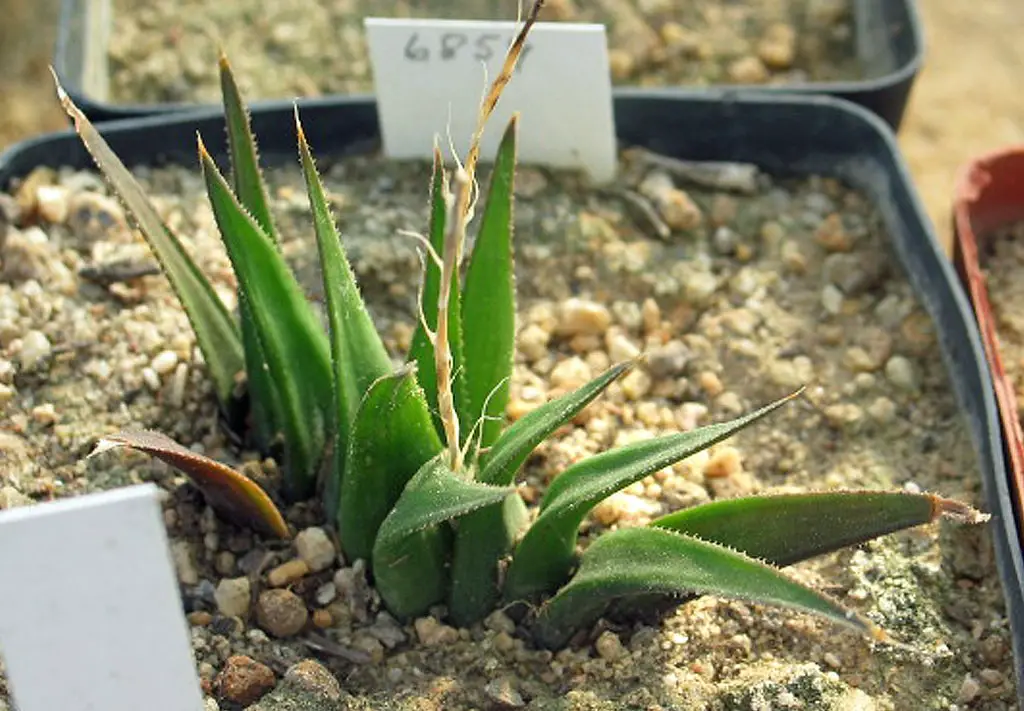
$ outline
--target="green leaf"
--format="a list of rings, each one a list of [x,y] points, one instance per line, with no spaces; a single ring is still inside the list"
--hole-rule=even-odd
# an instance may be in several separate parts
[[[440,418],[437,401],[436,363],[434,356],[434,348],[423,322],[418,320],[411,342],[408,361],[417,363],[417,378],[425,394],[435,427],[440,436],[444,436],[444,429]],[[437,255],[442,255],[446,228],[446,209],[447,178],[440,149],[435,145],[433,159],[433,170],[430,195],[429,244]],[[453,364],[453,388],[457,409],[461,409],[462,369],[462,356],[461,301],[458,289],[453,287],[449,299],[449,341]],[[433,331],[437,328],[438,304],[441,274],[439,266],[428,255],[424,255],[426,261],[420,303],[421,312],[428,328]]]
[[[327,339],[315,315],[275,245],[239,204],[200,139],[199,152],[211,206],[238,280],[241,293],[249,303],[261,349],[266,357],[269,372],[280,396],[280,412],[286,457],[284,482],[287,495],[294,500],[309,496],[315,488],[317,468],[322,458],[327,435],[331,426],[331,364]]]
[[[607,388],[613,382],[634,366],[633,361],[614,366],[578,389],[545,403],[523,416],[504,431],[483,458],[481,468],[477,478],[481,482],[506,486],[512,482],[516,473],[532,451],[555,431],[574,417]]]
[[[526,510],[519,495],[511,495],[501,506],[495,505],[466,516],[460,519],[455,540],[451,594],[449,598],[449,608],[455,620],[465,626],[486,615],[497,605],[500,594],[497,584],[499,561],[509,553],[528,521]],[[481,482],[496,485],[510,485],[521,465],[537,445],[591,402],[612,382],[633,366],[631,362],[613,367],[581,388],[549,402],[530,412],[507,429],[494,444],[476,478]]]
[[[613,493],[661,469],[707,448],[727,438],[773,411],[794,397],[796,393],[730,422],[714,424],[691,431],[638,442],[593,456],[568,468],[551,483],[541,503],[541,513],[516,550],[506,583],[505,598],[509,601],[528,599],[539,593],[553,591],[565,581],[573,564],[577,530],[582,520],[595,505]]]
[[[446,533],[438,525],[502,500],[514,490],[510,487],[493,487],[468,480],[453,472],[448,466],[446,452],[441,452],[425,464],[408,483],[395,506],[380,526],[372,555],[373,571],[378,591],[390,611],[402,619],[424,614],[430,606],[444,599],[448,581],[448,547],[437,544],[431,537]]]
[[[342,548],[349,559],[370,559],[379,527],[394,506],[411,477],[429,460],[442,450],[442,444],[433,427],[421,390],[415,380],[411,363],[404,371],[383,378],[372,384],[355,416],[348,439],[348,450],[345,457],[346,475],[341,479],[337,522]]]
[[[264,491],[253,481],[231,468],[215,460],[187,449],[162,433],[151,431],[123,431],[100,438],[89,458],[118,447],[126,447],[147,453],[182,471],[200,489],[210,506],[230,520],[280,538],[290,538],[290,533],[286,523],[278,508]]]
[[[238,200],[265,233],[276,243],[278,238],[269,207],[266,189],[259,166],[257,146],[251,129],[249,116],[226,58],[222,53],[219,60],[221,89],[224,108],[231,165],[231,181]],[[277,393],[258,339],[255,325],[247,301],[239,295],[239,313],[255,446],[262,451],[269,451],[279,431],[280,424],[276,415],[281,409],[280,397]]]
[[[593,623],[613,601],[626,596],[660,594],[707,594],[753,602],[787,607],[816,614],[879,639],[885,639],[884,633],[867,620],[827,597],[790,579],[779,570],[722,546],[657,528],[629,528],[600,536],[582,555],[579,570],[563,588],[541,608],[535,631],[540,643],[551,648],[562,646],[576,631]]]
[[[65,110],[72,119],[82,142],[133,218],[168,278],[190,321],[222,407],[227,407],[232,399],[236,375],[244,370],[244,356],[240,332],[232,316],[176,236],[168,229],[136,180],[85,116],[57,83],[58,95]]]
[[[672,513],[653,521],[651,525],[724,545],[777,566],[785,566],[818,555],[863,542],[891,532],[927,523],[944,514],[967,520],[978,520],[981,515],[963,504],[927,494],[856,491],[852,492],[830,492],[750,497],[722,500]]]
[[[487,448],[496,440],[502,430],[512,372],[515,347],[515,291],[512,244],[513,218],[513,200],[518,114],[514,114],[507,127],[498,150],[479,230],[469,260],[462,294],[463,382],[464,403],[460,415],[462,427],[466,434],[482,417],[480,447]]]
[[[364,397],[373,383],[392,372],[391,361],[363,301],[344,250],[296,108],[295,117],[301,162],[313,215],[322,273],[330,335],[330,345],[333,370],[333,389],[335,413],[334,455],[327,487],[327,513],[332,517],[346,466],[347,440],[349,429]],[[423,416],[430,418],[426,404],[420,398],[408,400],[406,409],[421,407]],[[433,442],[425,432],[420,437],[420,449],[427,447]],[[411,476],[422,461],[404,477]]]
[[[260,452],[269,452],[275,444],[281,429],[278,414],[281,410],[280,396],[270,376],[270,371],[260,344],[256,328],[248,302],[239,291],[238,299],[241,330],[246,366],[246,387],[249,397],[249,409],[251,433],[253,444]]]
[[[457,624],[465,628],[486,616],[498,606],[501,595],[499,584],[499,563],[512,549],[518,537],[529,525],[529,513],[519,493],[512,493],[504,501],[473,512],[459,519],[454,544],[451,587],[448,600],[449,611]]]

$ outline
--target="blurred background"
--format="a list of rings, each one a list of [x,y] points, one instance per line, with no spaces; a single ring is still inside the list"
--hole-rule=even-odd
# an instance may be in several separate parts
[[[917,0],[924,24],[927,48],[924,68],[916,82],[899,140],[919,191],[947,249],[950,240],[949,213],[952,186],[957,168],[971,156],[1009,144],[1024,144],[1024,0]],[[52,55],[60,0],[0,0],[0,65],[5,69],[0,76],[0,149],[32,135],[65,127],[47,68]]]

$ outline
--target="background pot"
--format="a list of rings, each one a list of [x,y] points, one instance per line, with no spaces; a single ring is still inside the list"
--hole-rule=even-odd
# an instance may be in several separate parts
[[[1018,532],[1024,522],[1024,434],[1018,414],[1018,404],[1012,380],[1006,374],[984,273],[981,266],[988,244],[996,229],[1006,224],[1024,219],[1024,145],[985,155],[968,163],[959,171],[954,190],[954,261],[968,292],[981,333],[1000,413],[1008,460],[1007,505],[1015,506]],[[1022,542],[1019,538],[1016,544],[1019,551]]]
[[[848,99],[873,111],[895,128],[899,127],[913,83],[920,68],[924,49],[923,29],[913,0],[851,0],[857,57],[864,70],[864,78],[858,80],[750,87],[731,87],[749,90],[806,94],[826,94]],[[112,0],[63,0],[53,65],[64,87],[84,112],[94,121],[143,116],[149,114],[200,108],[199,104],[114,104],[109,97],[109,70],[107,58],[107,39],[113,24]],[[275,102],[254,102],[254,106],[271,105]],[[693,91],[680,88],[685,94]]]
[[[1024,576],[1018,527],[1010,494],[996,402],[983,346],[970,306],[952,265],[941,250],[917,197],[891,131],[879,118],[854,104],[830,98],[715,91],[692,94],[669,90],[659,92],[619,92],[614,103],[617,128],[622,143],[643,146],[659,153],[688,159],[752,162],[771,174],[784,177],[811,173],[838,178],[864,192],[879,209],[895,253],[917,297],[933,319],[946,368],[960,408],[970,426],[988,510],[994,515],[990,525],[1018,661],[1024,648]],[[208,110],[169,116],[153,116],[108,124],[101,129],[112,148],[129,165],[152,165],[170,161],[194,166],[196,131],[209,136],[223,135],[224,123],[220,111]],[[363,98],[300,101],[305,134],[320,154],[337,156],[366,150],[379,140],[375,103]],[[40,166],[91,168],[92,162],[75,134],[69,131],[23,142],[0,157],[0,187]],[[294,122],[291,102],[281,102],[253,111],[252,121],[264,159],[294,162]],[[222,141],[210,144],[223,152]]]

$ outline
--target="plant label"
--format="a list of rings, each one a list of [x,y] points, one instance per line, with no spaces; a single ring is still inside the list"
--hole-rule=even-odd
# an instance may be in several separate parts
[[[385,155],[395,159],[430,159],[436,136],[446,149],[450,140],[463,159],[475,127],[480,103],[489,83],[499,75],[507,49],[518,30],[515,22],[368,18],[365,22]],[[597,183],[612,180],[616,166],[616,142],[606,35],[604,25],[563,23],[536,23],[532,29],[514,75],[496,109],[482,143],[482,157],[495,155],[504,126],[515,111],[521,112],[518,147],[520,161],[561,168],[582,169]]]
[[[0,569],[4,574],[0,592],[0,643],[14,699],[20,711],[202,711],[203,704],[155,485],[148,484],[0,512]]]

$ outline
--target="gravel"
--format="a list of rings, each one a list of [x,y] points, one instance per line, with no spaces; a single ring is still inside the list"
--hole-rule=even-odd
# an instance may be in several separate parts
[[[164,515],[189,617],[198,672],[209,690],[231,656],[246,655],[280,676],[315,653],[357,703],[465,708],[492,705],[502,677],[528,706],[558,702],[567,708],[675,707],[680,708],[949,708],[968,685],[976,708],[1013,708],[1013,663],[1007,622],[987,530],[933,525],[792,567],[792,575],[832,594],[882,625],[910,648],[878,647],[812,617],[715,598],[693,600],[653,625],[602,622],[570,648],[554,653],[532,647],[514,620],[498,613],[468,630],[451,627],[440,612],[400,625],[385,616],[362,561],[319,562],[297,550],[307,570],[279,588],[270,587],[269,572],[292,560],[290,553],[214,517],[180,473],[130,451],[84,461],[97,436],[128,426],[157,427],[197,450],[243,467],[261,466],[258,455],[234,450],[218,426],[216,404],[188,323],[160,275],[101,285],[77,276],[83,267],[150,258],[115,211],[105,232],[81,229],[69,208],[65,221],[50,223],[35,201],[39,186],[64,186],[69,205],[104,187],[86,175],[62,171],[33,178],[36,190],[14,186],[22,204],[0,247],[0,382],[14,391],[2,408],[0,489],[9,500],[42,500],[151,480],[165,489]],[[762,424],[631,487],[587,522],[584,537],[717,497],[762,491],[913,486],[978,503],[978,478],[967,426],[957,410],[929,320],[898,269],[873,278],[872,286],[842,292],[842,308],[834,314],[821,303],[829,254],[889,254],[880,214],[861,197],[829,179],[778,181],[760,175],[755,194],[727,194],[677,183],[705,217],[700,226],[659,236],[621,200],[596,193],[575,178],[523,168],[522,184],[543,187],[517,200],[520,328],[533,339],[518,353],[508,413],[515,418],[556,393],[555,370],[570,379],[606,368],[624,338],[655,360],[642,363],[532,457],[522,475],[524,497],[535,503],[553,476],[578,459],[611,446],[725,419],[807,383],[806,395]],[[411,327],[417,265],[413,243],[396,233],[422,225],[427,168],[364,156],[322,165],[350,256],[387,345],[398,359]],[[228,304],[234,306],[233,281],[195,170],[139,169],[166,220],[179,232]],[[268,173],[287,256],[314,298],[319,298],[315,253],[297,169]],[[255,606],[246,617],[221,608],[224,584],[245,574]],[[31,331],[47,338],[49,355],[26,366],[20,357]],[[622,190],[634,190],[648,170],[625,155]],[[319,523],[310,508],[299,504],[285,514],[300,531]],[[890,365],[898,357],[910,364],[914,388],[896,387]],[[25,244],[39,246],[33,272],[6,269],[23,259]],[[561,328],[569,299],[586,325],[582,330]],[[725,225],[736,237],[730,253],[715,247],[714,234]],[[42,289],[41,277],[66,272],[65,289]],[[282,683],[260,701],[261,707],[297,690]],[[141,373],[148,367],[161,380],[154,390]]]
[[[115,0],[108,54],[113,101],[120,103],[184,101],[213,102],[219,99],[216,53],[220,45],[232,60],[243,90],[253,99],[371,91],[372,77],[362,25],[365,16],[515,20],[515,2],[442,1],[435,0],[393,4],[384,9],[368,0],[300,0],[269,6],[256,0],[214,4],[198,0]],[[637,4],[630,0],[550,0],[540,19],[546,21],[599,22],[608,26],[610,66],[614,83],[647,86],[670,84],[784,84],[856,79],[864,74],[855,56],[851,0],[743,0],[726,3],[695,3],[684,0],[662,0]],[[674,214],[690,219],[684,203]]]

